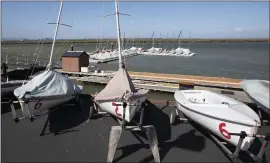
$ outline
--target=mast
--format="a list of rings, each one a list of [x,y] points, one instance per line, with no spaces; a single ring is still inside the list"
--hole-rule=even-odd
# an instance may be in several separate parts
[[[154,47],[154,37],[155,31],[153,31],[152,38],[152,47]]]
[[[182,29],[179,33],[177,40],[178,42],[178,47],[180,47],[180,35],[181,37]],[[177,45],[177,42],[176,43]]]
[[[57,21],[56,26],[54,37],[51,51],[50,58],[49,62],[47,66],[47,69],[51,69],[50,68],[52,64],[52,57],[55,43],[55,39],[56,39],[59,27],[59,24],[62,11],[63,3],[63,1],[61,0],[60,9],[59,10],[58,17]]]
[[[159,48],[162,48],[162,35],[160,31],[160,41]]]
[[[117,28],[118,45],[119,57],[119,68],[122,68],[122,63],[121,52],[121,48],[120,33],[120,26],[119,19],[118,4],[116,0],[115,2],[115,6],[116,14],[116,18],[117,24],[116,22]]]

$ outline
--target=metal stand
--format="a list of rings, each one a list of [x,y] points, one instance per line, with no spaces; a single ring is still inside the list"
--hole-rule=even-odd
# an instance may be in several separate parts
[[[239,140],[234,152],[232,152],[224,145],[228,144],[226,142],[222,142],[217,139],[216,136],[213,135],[209,132],[208,132],[211,137],[223,150],[229,157],[230,158],[232,162],[236,162],[239,155],[240,149],[241,151],[241,146],[243,142],[243,140],[247,137],[263,138],[264,139],[261,147],[257,155],[255,155],[249,151],[247,150],[243,152],[246,152],[254,161],[258,162],[262,162],[262,158],[266,148],[268,144],[269,139],[270,139],[269,135],[247,135],[246,132],[242,131],[240,132],[242,133],[230,133],[230,135],[235,136],[239,136]]]
[[[186,123],[190,121],[189,119],[183,118],[180,117],[178,110],[176,106],[175,105],[171,112],[170,117],[170,123],[171,125],[175,124],[175,120],[176,118],[182,122],[185,122]]]
[[[258,114],[262,124],[265,125],[269,125],[269,121],[267,120],[263,120],[261,110],[259,106],[258,107]]]
[[[9,102],[12,113],[14,120],[16,123],[23,119],[28,118],[30,118],[31,123],[32,122],[34,121],[34,117],[30,112],[29,107],[24,104],[27,104],[27,102],[23,101],[12,101],[10,100]],[[15,109],[14,106],[15,103],[20,103],[21,107],[22,105],[21,109],[23,117],[18,117]]]
[[[264,138],[262,139],[264,139],[261,147],[257,155],[255,155],[249,151],[247,150],[243,152],[246,152],[254,161],[258,162],[262,162],[262,159],[265,149],[267,146],[270,139],[270,135],[247,135],[245,131],[241,131],[241,133],[228,133],[232,136],[239,136],[239,140],[234,152],[232,152],[224,145],[228,144],[225,142],[221,142],[218,138],[208,131],[206,130],[212,139],[221,147],[224,152],[228,155],[232,162],[236,162],[237,159],[239,155],[243,141],[246,137]],[[192,121],[191,120],[184,118],[180,118],[177,108],[174,108],[171,113],[170,120],[171,124],[174,124],[176,116],[181,121],[186,123],[190,121]]]
[[[44,113],[39,115],[35,114],[35,115],[31,112],[28,106],[28,101],[14,101],[10,100],[9,103],[12,113],[13,117],[15,122],[17,123],[21,120],[26,119],[24,118],[29,118],[32,123],[34,121],[36,116],[42,116],[54,111],[60,108],[61,106],[66,105],[75,105],[73,104],[62,104],[52,109],[48,109],[48,111]],[[15,103],[19,103],[21,105],[22,117],[18,117],[14,106]],[[82,105],[79,101],[77,96],[76,98],[76,103],[79,103],[79,105]]]
[[[139,125],[137,122],[136,125],[138,126],[126,126],[125,123],[125,110],[127,105],[124,101],[123,106],[124,109],[123,114],[123,121],[118,123],[120,123],[120,126],[112,126],[110,134],[109,143],[109,147],[108,151],[107,162],[113,162],[113,160],[116,150],[118,144],[122,133],[122,131],[128,131],[132,132],[136,131],[139,132],[143,131],[146,132],[146,133],[150,147],[154,157],[155,162],[160,162],[160,159],[158,145],[158,141],[156,131],[154,126],[152,125],[143,126],[143,118],[144,110],[143,106],[140,112],[140,120]]]

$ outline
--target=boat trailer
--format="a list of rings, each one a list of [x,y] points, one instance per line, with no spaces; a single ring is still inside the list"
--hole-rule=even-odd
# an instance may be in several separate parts
[[[116,106],[123,106],[123,120],[118,120],[120,119],[116,118],[120,125],[121,126],[112,126],[111,129],[109,139],[108,153],[107,158],[107,162],[113,162],[114,156],[123,130],[124,131],[128,131],[132,133],[140,142],[142,142],[137,135],[133,134],[133,132],[145,132],[147,136],[148,142],[150,146],[155,162],[160,162],[160,158],[158,145],[158,141],[156,131],[154,126],[152,125],[143,125],[144,112],[144,108],[147,107],[147,102],[143,102],[140,106],[140,109],[137,110],[134,116],[135,117],[137,113],[140,113],[140,119],[139,123],[134,120],[130,120],[136,124],[137,125],[133,126],[128,125],[126,121],[125,120],[127,103],[123,101],[123,104],[116,104]],[[99,114],[108,114],[110,113],[100,111],[100,109],[98,108],[96,103],[94,101],[94,107],[90,108],[90,113],[89,118],[91,118],[94,113]],[[130,106],[138,106],[135,104],[130,104]]]
[[[17,123],[21,120],[26,119],[24,118],[29,118],[32,123],[35,119],[35,117],[38,117],[43,116],[60,108],[61,106],[66,105],[74,105],[79,104],[81,108],[81,102],[79,98],[79,95],[76,95],[76,104],[72,103],[68,103],[68,102],[55,107],[53,109],[49,109],[47,112],[40,114],[33,114],[30,110],[28,106],[25,104],[27,104],[32,100],[26,100],[28,101],[21,100],[17,101],[9,100],[9,102],[1,102],[4,103],[9,103],[15,123]],[[22,117],[18,117],[16,111],[14,104],[19,104],[24,107],[22,107],[20,108],[22,112]],[[72,102],[72,99],[71,100]]]
[[[246,132],[244,131],[239,132],[241,133],[228,133],[229,135],[234,136],[239,136],[239,140],[237,145],[235,148],[234,152],[233,152],[227,147],[226,146],[227,142],[219,140],[216,135],[213,134],[209,131],[205,129],[211,138],[217,143],[230,159],[232,161],[231,162],[235,163],[237,160],[239,156],[239,152],[241,151],[241,147],[244,139],[247,137],[251,137],[263,139],[263,141],[259,151],[256,155],[252,153],[248,150],[242,152],[246,152],[255,162],[263,162],[263,155],[270,139],[270,135],[268,132],[266,135],[262,135],[256,134],[257,135],[250,134],[246,134]],[[185,118],[181,118],[179,114],[180,110],[177,109],[177,106],[174,106],[170,115],[170,122],[172,126],[175,122],[176,117],[179,120],[184,123],[188,123],[192,121],[191,119]]]

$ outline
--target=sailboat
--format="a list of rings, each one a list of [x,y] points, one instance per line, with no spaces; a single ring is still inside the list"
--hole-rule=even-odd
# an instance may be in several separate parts
[[[125,67],[125,65],[122,61],[121,52],[120,28],[119,17],[118,4],[115,0],[116,19],[118,43],[119,68],[113,77],[102,91],[96,95],[94,99],[95,103],[99,108],[125,122],[130,122],[133,118],[136,112],[140,110],[142,103],[146,100],[146,96],[149,90],[143,89],[136,89]],[[123,103],[127,103],[125,107]]]
[[[176,53],[172,53],[172,55],[179,56],[183,54],[183,50],[180,45],[180,39],[179,39],[181,35],[182,31],[181,30],[178,36],[177,40],[179,43],[178,49],[177,47],[174,51]],[[173,49],[174,49],[174,48],[173,47]]]
[[[261,110],[270,115],[269,100],[269,81],[265,80],[244,80],[240,82],[240,85],[242,88],[251,99]]]
[[[215,135],[219,137],[232,145],[237,146],[239,142],[239,136],[232,135],[229,133],[240,133],[244,131],[247,135],[253,135],[257,134],[258,129],[261,125],[259,117],[253,110],[243,103],[229,97],[216,93],[210,91],[202,90],[182,90],[175,92],[174,97],[177,103],[177,108],[184,114],[193,121],[201,125]],[[241,145],[240,149],[244,151],[248,149],[256,137],[246,137],[243,141]]]
[[[73,83],[71,79],[68,78],[62,74],[52,69],[52,58],[54,49],[55,41],[57,34],[61,15],[63,4],[62,0],[61,3],[57,21],[56,26],[55,33],[52,46],[49,63],[48,64],[46,70],[33,78],[25,84],[14,90],[14,94],[17,99],[19,104],[20,104],[23,115],[23,118],[28,118],[32,121],[34,120],[34,116],[43,114],[49,111],[49,109],[53,108],[61,104],[63,104],[78,96],[83,90],[83,86],[77,85]],[[12,109],[13,116],[16,122],[20,120],[16,115],[14,108],[15,107],[11,107]]]

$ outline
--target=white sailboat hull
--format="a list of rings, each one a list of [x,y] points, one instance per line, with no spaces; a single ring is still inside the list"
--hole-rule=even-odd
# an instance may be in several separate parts
[[[177,103],[177,108],[188,117],[194,121],[210,131],[222,139],[236,146],[237,146],[239,140],[239,136],[232,136],[227,133],[239,133],[244,130],[248,134],[256,134],[260,125],[259,118],[255,112],[240,102],[237,103],[237,101],[228,97],[224,97],[224,99],[217,99],[223,96],[218,94],[216,98],[214,93],[211,93],[212,99],[217,101],[217,103],[211,103],[211,99],[207,99],[207,95],[208,91],[202,91],[202,95],[195,95],[192,97],[192,93],[198,92],[197,90],[188,91],[176,91],[175,96]],[[247,150],[253,142],[254,138],[252,137],[246,137],[242,143],[241,150]],[[192,98],[196,99],[197,97],[197,104],[189,102],[184,97],[185,92],[189,92],[190,93],[188,98]],[[234,109],[230,108],[225,104],[218,104],[219,100],[226,102],[232,105],[236,105],[240,107]],[[242,121],[237,121],[237,118],[242,119]],[[203,102],[199,100],[205,99],[206,100]]]
[[[23,116],[25,117],[29,117],[31,115],[39,115],[47,113],[49,110],[57,106],[65,103],[75,98],[77,96],[73,96],[69,97],[55,100],[30,100],[29,103],[26,104],[25,102],[20,102],[20,105],[22,109]],[[28,113],[27,108],[29,108],[30,114]],[[23,101],[19,99],[17,99],[20,101]]]
[[[124,112],[122,104],[123,104],[123,102],[119,102],[109,101],[110,102],[106,101],[108,102],[97,102],[98,106],[103,110],[113,115],[119,119],[123,120],[123,112]],[[140,110],[141,106],[142,103],[146,100],[146,96],[144,96],[142,97],[129,102],[127,102],[127,106],[125,112],[125,121],[130,122],[133,118],[136,112]],[[119,104],[122,106],[117,106],[114,104]]]
[[[26,102],[21,99],[17,98],[20,104],[22,111],[22,113],[24,117],[28,117],[32,115],[40,115],[45,114],[51,109],[55,107],[65,103],[75,98],[78,94],[76,94],[71,96],[59,99],[49,100],[31,100],[31,98],[27,104]],[[80,92],[84,91],[83,90],[83,86],[79,85],[77,86],[80,88]],[[28,111],[29,109],[29,113]]]
[[[245,81],[241,81],[240,85],[253,102],[258,106],[266,113],[270,115],[269,98],[269,81],[263,80],[243,80]]]

